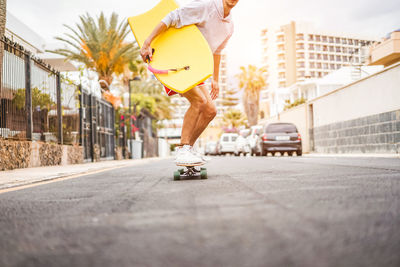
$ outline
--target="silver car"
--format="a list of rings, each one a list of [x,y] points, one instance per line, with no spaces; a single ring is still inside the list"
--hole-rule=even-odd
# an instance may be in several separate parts
[[[251,129],[244,129],[239,132],[239,135],[235,143],[235,150],[234,152],[235,156],[239,156],[242,152],[244,156],[245,155],[251,152],[250,144],[249,143],[247,138],[250,134]]]
[[[250,145],[251,155],[256,155],[257,151],[257,141],[259,137],[263,132],[263,126],[259,125],[255,125],[250,128],[250,134],[247,138],[249,145]]]
[[[205,147],[204,151],[205,155],[217,155],[217,142],[215,141],[208,141],[205,146]]]

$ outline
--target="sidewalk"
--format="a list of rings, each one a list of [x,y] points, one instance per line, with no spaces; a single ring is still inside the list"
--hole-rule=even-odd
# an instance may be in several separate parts
[[[145,158],[147,159],[131,160],[114,160],[80,164],[60,166],[51,166],[31,168],[26,168],[0,172],[0,190],[33,184],[35,183],[49,181],[75,175],[82,175],[124,167],[131,166],[140,165],[161,160],[166,158]]]
[[[389,154],[379,153],[381,154],[375,153],[361,153],[337,154],[333,154],[315,153],[314,152],[312,153],[303,154],[303,156],[308,157],[350,157],[355,158],[353,157],[370,158],[400,158],[400,154]]]

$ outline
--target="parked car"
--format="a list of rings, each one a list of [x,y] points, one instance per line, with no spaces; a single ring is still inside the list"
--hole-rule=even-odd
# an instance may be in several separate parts
[[[208,141],[205,146],[204,150],[204,154],[207,155],[217,155],[217,142],[215,141]]]
[[[235,156],[239,156],[242,152],[245,155],[251,152],[250,147],[250,145],[247,139],[247,138],[250,134],[251,129],[244,129],[240,131],[235,143],[235,150],[234,152]]]
[[[291,123],[272,123],[264,126],[263,134],[258,137],[256,148],[256,154],[259,155],[266,156],[270,152],[274,156],[276,152],[280,152],[282,154],[286,151],[290,157],[295,151],[298,156],[302,156],[302,143],[301,136],[298,131],[295,125]]]
[[[262,134],[263,130],[263,126],[259,125],[255,125],[257,126],[252,126],[250,129],[250,134],[247,138],[250,147],[250,151],[251,155],[255,155],[256,153],[256,148],[258,137]]]
[[[232,153],[233,155],[235,148],[235,143],[238,136],[238,134],[234,133],[225,133],[221,135],[221,136],[218,143],[218,154],[223,155],[228,153]]]

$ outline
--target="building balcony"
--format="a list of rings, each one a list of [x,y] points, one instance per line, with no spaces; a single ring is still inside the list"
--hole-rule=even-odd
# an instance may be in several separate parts
[[[383,41],[371,47],[369,56],[368,65],[381,65],[388,66],[400,61],[400,30],[392,32],[389,39]]]

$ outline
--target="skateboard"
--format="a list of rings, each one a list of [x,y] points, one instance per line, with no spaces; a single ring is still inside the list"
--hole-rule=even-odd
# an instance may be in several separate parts
[[[154,51],[153,56],[148,68],[163,85],[168,88],[177,93],[184,93],[206,80],[212,75],[214,66],[213,59],[213,55],[207,41],[199,30],[195,25],[191,25],[178,29],[171,27],[166,31],[153,40],[151,46]],[[128,21],[139,47],[142,47],[143,43],[153,30],[168,13],[179,7],[175,0],[160,0],[156,6],[150,10],[142,14],[128,18]]]
[[[195,165],[176,165],[178,166],[185,167],[185,169],[182,168],[175,171],[173,177],[175,181],[180,180],[183,178],[194,178],[207,179],[207,169],[203,167],[197,168],[198,167],[205,164],[199,164]]]

